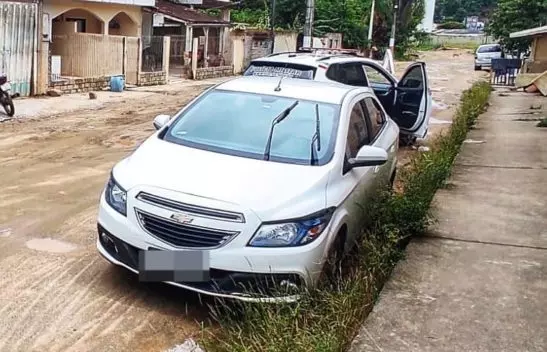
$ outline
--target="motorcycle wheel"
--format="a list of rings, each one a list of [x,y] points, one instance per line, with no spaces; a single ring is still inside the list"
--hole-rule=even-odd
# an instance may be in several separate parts
[[[13,117],[15,113],[15,110],[12,98],[7,94],[5,93],[4,101],[2,104],[6,113],[8,117]]]

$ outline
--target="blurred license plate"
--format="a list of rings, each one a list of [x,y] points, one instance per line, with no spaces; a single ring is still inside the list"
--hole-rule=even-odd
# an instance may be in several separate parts
[[[5,92],[6,92],[10,90],[11,90],[11,85],[10,83],[6,83],[2,85],[1,84],[0,89]]]
[[[206,282],[210,280],[209,251],[171,251],[151,249],[147,251],[141,251],[139,254],[139,280],[145,282],[159,282],[168,281],[181,283],[186,282],[190,283],[194,282]]]

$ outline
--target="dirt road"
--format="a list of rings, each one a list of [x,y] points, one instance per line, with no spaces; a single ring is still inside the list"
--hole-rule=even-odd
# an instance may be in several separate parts
[[[95,251],[97,203],[100,195],[113,165],[130,152],[147,136],[153,132],[152,119],[158,113],[173,113],[206,87],[194,86],[149,94],[146,99],[140,95],[102,105],[90,110],[73,111],[45,118],[17,120],[0,124],[0,181],[2,185],[0,195],[0,264],[2,275],[0,281],[0,351],[160,351],[176,344],[199,331],[198,322],[207,318],[207,309],[202,307],[195,295],[163,285],[142,285],[132,274],[109,265]],[[472,56],[459,52],[435,52],[426,55],[433,88],[437,101],[449,104],[457,103],[459,93],[481,74],[473,73]],[[436,119],[449,120],[452,112],[448,110],[436,112]],[[436,87],[444,92],[435,92]]]

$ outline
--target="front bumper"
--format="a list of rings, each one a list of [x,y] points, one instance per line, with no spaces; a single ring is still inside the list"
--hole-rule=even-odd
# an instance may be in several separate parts
[[[252,302],[292,302],[298,299],[298,294],[275,295],[280,283],[284,281],[289,281],[295,285],[301,284],[301,279],[296,275],[257,274],[241,273],[212,269],[211,272],[211,281],[202,283],[192,283],[164,282],[167,284],[185,289],[201,294],[222,298],[226,298]],[[125,268],[133,273],[138,274],[138,249],[122,241],[106,231],[99,225],[99,236],[97,242],[97,248],[99,252],[105,259],[114,264]],[[102,234],[106,234],[111,242],[111,243],[104,242]],[[115,244],[116,249],[112,248]]]
[[[221,247],[209,250],[211,282],[197,283],[165,282],[168,284],[206,295],[255,302],[272,302],[293,301],[297,299],[300,290],[314,285],[319,276],[326,253],[330,227],[325,230],[321,237],[309,245],[289,248],[254,248],[245,246],[258,225],[249,221],[244,225],[249,230],[244,230],[233,240]],[[128,211],[129,218],[122,216],[110,207],[101,196],[98,224],[99,238],[97,242],[97,248],[101,255],[114,264],[138,274],[138,263],[139,251],[152,248],[163,250],[178,250],[159,240],[142,229]],[[113,250],[101,240],[101,233],[105,233],[117,243],[118,251]]]

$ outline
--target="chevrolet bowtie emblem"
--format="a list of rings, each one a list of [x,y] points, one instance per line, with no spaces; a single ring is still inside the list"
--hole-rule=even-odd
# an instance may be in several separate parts
[[[179,213],[174,213],[176,214],[171,215],[171,219],[179,223],[184,224],[188,224],[192,223],[194,219],[190,216],[185,214]]]

